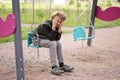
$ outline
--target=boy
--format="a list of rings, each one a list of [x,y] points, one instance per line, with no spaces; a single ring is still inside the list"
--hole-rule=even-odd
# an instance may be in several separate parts
[[[62,28],[63,24],[66,19],[66,15],[62,12],[61,11],[57,11],[53,13],[51,17],[51,20],[47,20],[42,23],[36,28],[34,32],[39,35],[39,40],[36,42],[36,40],[32,41],[34,42],[32,43],[38,43],[39,46],[49,48],[50,57],[52,68],[51,72],[54,74],[59,75],[63,73],[64,72],[70,72],[74,69],[73,68],[69,66],[64,64],[64,61],[62,53],[62,46],[60,41],[59,41],[61,37],[62,32]],[[56,61],[58,58],[59,68],[57,65],[57,61]]]

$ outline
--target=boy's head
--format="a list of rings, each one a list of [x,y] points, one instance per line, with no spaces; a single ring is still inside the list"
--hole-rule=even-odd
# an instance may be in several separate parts
[[[62,11],[56,11],[52,14],[51,19],[52,21],[56,16],[61,17],[59,18],[63,21],[66,20],[67,16],[66,18],[65,12],[64,14]]]
[[[51,17],[52,23],[57,25],[55,26],[58,27],[62,26],[64,22],[66,19],[66,17],[65,13],[61,12],[62,11],[57,11],[53,13]]]

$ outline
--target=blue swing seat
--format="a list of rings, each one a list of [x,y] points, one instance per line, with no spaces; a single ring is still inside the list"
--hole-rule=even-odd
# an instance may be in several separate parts
[[[28,47],[37,48],[41,47],[39,46],[37,46],[32,43],[32,38],[36,36],[33,35],[33,30],[30,30],[28,33],[27,44],[28,42]]]
[[[73,31],[74,41],[82,40],[86,40],[90,39],[95,38],[95,36],[87,37],[86,36],[85,30],[84,27],[80,26],[76,26]]]
[[[82,40],[82,49],[83,47],[83,41],[90,39],[95,38],[95,36],[87,37],[86,36],[85,28],[81,26],[77,26],[73,29],[73,33],[74,41],[77,41]]]

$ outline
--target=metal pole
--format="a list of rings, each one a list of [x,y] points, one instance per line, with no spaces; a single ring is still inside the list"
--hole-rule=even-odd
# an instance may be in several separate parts
[[[34,0],[33,1],[33,25],[34,23],[34,18],[35,20],[34,15]]]
[[[50,0],[49,11],[49,19],[50,21],[51,9],[52,0]]]
[[[93,0],[92,10],[91,17],[90,25],[92,25],[94,26],[95,17],[96,9],[97,4],[98,0]],[[89,27],[89,34],[88,35],[89,37],[92,36],[92,29],[93,28]],[[88,39],[87,44],[89,46],[91,46],[92,39]],[[92,23],[93,24],[91,24],[91,23]]]
[[[77,15],[79,15],[79,10],[78,7],[79,9],[78,4],[78,0],[77,1]]]
[[[16,17],[16,28],[17,26],[16,31],[14,36],[15,38],[14,44],[15,46],[15,51],[16,65],[16,76],[17,80],[24,80],[24,71],[23,58],[23,52],[22,48],[23,50],[22,45],[21,31],[21,26],[20,13],[20,5],[19,0],[12,0],[12,3],[13,13]]]
[[[33,12],[33,19],[31,27],[32,29],[32,27],[35,23],[35,19],[34,12],[34,0],[32,0],[32,4]],[[36,28],[36,25],[35,26]]]

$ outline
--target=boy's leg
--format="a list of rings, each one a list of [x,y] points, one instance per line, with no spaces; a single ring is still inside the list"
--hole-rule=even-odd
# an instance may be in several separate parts
[[[41,39],[40,42],[40,46],[44,47],[49,48],[50,58],[51,64],[52,66],[56,66],[57,64],[56,60],[57,54],[57,50],[56,52],[57,45],[55,41],[51,41],[47,39]]]
[[[51,72],[54,74],[59,75],[63,73],[64,71],[59,69],[59,66],[58,68],[56,59],[57,55],[57,45],[56,41],[45,40],[41,39],[40,42],[40,46],[49,48],[50,57],[52,68]]]
[[[62,52],[62,47],[61,42],[57,41],[56,40],[57,46],[57,54],[58,62],[60,63],[64,63],[64,60]]]
[[[60,69],[66,72],[71,72],[74,68],[68,65],[66,65],[65,66],[63,57],[62,52],[62,46],[60,42],[59,41],[55,42],[57,43],[57,55],[59,63]]]

